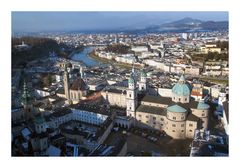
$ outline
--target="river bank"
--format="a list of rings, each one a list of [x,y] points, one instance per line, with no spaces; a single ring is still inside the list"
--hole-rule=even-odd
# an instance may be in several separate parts
[[[90,54],[89,52],[89,56],[94,59],[99,61],[105,64],[110,64],[116,66],[123,67],[121,68],[131,69],[132,67],[132,65],[130,64],[121,63],[114,61],[116,60],[111,60],[103,58],[101,58],[94,54],[94,52],[93,50]],[[143,68],[143,67],[139,65],[138,65],[133,66],[137,69],[139,69],[139,70]]]

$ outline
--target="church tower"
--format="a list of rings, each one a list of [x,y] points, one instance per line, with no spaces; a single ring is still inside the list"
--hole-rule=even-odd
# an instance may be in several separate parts
[[[127,105],[127,116],[134,117],[135,119],[135,113],[137,105],[137,92],[136,83],[134,79],[133,75],[132,73],[128,81],[128,86],[126,99]]]
[[[66,99],[70,100],[68,99],[70,99],[69,92],[69,75],[66,67],[65,65],[64,75],[64,79],[63,77],[64,83],[64,90]]]
[[[147,77],[146,73],[142,70],[140,74],[139,89],[139,91],[144,91],[142,92],[147,91]]]
[[[32,108],[31,99],[27,86],[25,79],[24,82],[23,87],[22,100],[22,104],[24,108],[24,115],[26,120],[31,119],[33,116]]]

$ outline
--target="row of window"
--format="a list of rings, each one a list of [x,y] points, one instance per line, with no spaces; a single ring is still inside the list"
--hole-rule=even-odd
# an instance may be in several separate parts
[[[140,118],[143,116],[140,114],[137,116]],[[156,120],[156,117],[152,117],[153,120]],[[164,121],[164,118],[160,118],[161,121]],[[149,116],[144,116],[147,118],[149,118]]]
[[[177,100],[177,98],[175,97],[172,98],[175,100]],[[181,98],[179,98],[178,101],[181,101]],[[185,101],[187,101],[187,98],[185,98]]]
[[[172,132],[175,132],[175,130],[172,130]],[[181,132],[184,132],[184,130],[181,130]]]
[[[156,122],[153,122],[153,125],[156,125]],[[137,121],[141,122],[143,121],[139,120]],[[146,123],[149,123],[149,121],[146,121]],[[162,126],[163,126],[163,124],[159,124]]]
[[[172,117],[173,120],[176,120],[176,117]],[[184,118],[184,116],[181,116],[182,121]],[[166,116],[169,118],[169,115]]]
[[[172,130],[172,132],[175,132],[175,130]],[[181,132],[184,132],[184,130],[181,130]],[[189,132],[192,132],[192,130],[189,130]]]
[[[176,124],[172,124],[172,127],[176,127]],[[184,127],[184,124],[181,124],[181,127]]]

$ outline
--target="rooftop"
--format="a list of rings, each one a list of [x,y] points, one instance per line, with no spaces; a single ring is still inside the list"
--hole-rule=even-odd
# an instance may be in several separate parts
[[[192,114],[189,114],[187,117],[188,122],[189,121],[194,121],[196,122],[200,119],[198,117]]]
[[[166,109],[171,112],[174,112],[183,113],[188,111],[184,108],[176,104],[177,105],[170,106]]]
[[[172,99],[171,98],[158,96],[147,95],[143,97],[141,101],[145,102],[149,102],[162,104],[166,104],[167,105],[172,102]]]
[[[165,116],[166,114],[166,110],[164,108],[151,106],[144,105],[140,105],[136,110],[138,112],[142,112],[154,114]]]

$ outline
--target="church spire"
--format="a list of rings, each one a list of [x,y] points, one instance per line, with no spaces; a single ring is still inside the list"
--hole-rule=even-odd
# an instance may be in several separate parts
[[[22,103],[25,105],[27,105],[30,99],[30,95],[27,87],[26,81],[24,78],[23,88],[22,99]]]

